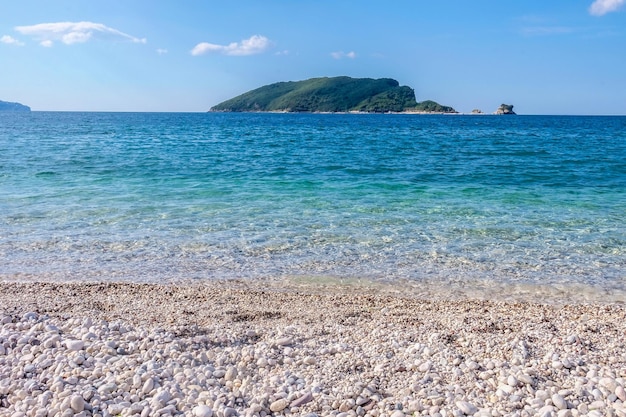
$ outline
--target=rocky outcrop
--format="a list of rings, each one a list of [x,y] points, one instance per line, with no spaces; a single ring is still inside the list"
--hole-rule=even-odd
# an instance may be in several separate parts
[[[30,107],[14,102],[9,102],[1,101],[0,99],[0,111],[24,111],[28,112],[31,111]]]
[[[498,115],[516,115],[516,114],[513,110],[514,105],[502,104],[501,104],[499,108],[496,110],[495,114]]]

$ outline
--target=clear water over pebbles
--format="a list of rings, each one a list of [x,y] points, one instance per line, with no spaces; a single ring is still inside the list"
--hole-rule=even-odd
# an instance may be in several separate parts
[[[22,115],[1,115],[0,132],[0,280],[169,282],[237,278],[363,279],[384,282],[433,283],[456,291],[469,287],[494,289],[501,285],[547,285],[579,293],[584,286],[600,293],[621,293],[626,287],[626,117],[534,117],[367,115],[56,113],[35,112]]]

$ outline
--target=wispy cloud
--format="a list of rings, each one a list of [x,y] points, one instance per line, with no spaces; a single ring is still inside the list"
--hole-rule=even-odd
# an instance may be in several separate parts
[[[526,36],[539,36],[558,35],[567,34],[575,32],[575,28],[560,26],[533,26],[531,27],[525,27],[521,29],[521,33]]]
[[[356,58],[357,54],[353,51],[346,53],[342,51],[338,51],[336,52],[332,52],[330,55],[335,59],[349,58],[352,59]]]
[[[0,43],[9,44],[11,45],[22,46],[24,45],[24,43],[8,35],[2,35],[4,36],[0,37]]]
[[[595,0],[589,8],[589,12],[591,15],[600,16],[604,15],[608,13],[616,11],[623,6],[626,2],[626,0]]]
[[[120,39],[138,43],[147,43],[145,38],[140,39],[100,23],[88,22],[57,22],[53,23],[44,23],[27,26],[19,26],[15,27],[16,31],[22,34],[30,36],[40,41],[41,45],[47,47],[52,46],[54,42],[58,41],[68,45],[87,42],[92,39]]]
[[[254,35],[249,38],[242,40],[239,42],[233,42],[227,45],[221,45],[204,42],[197,44],[191,51],[192,55],[197,56],[209,53],[218,53],[233,56],[244,56],[262,53],[269,48],[271,44],[269,39],[264,36],[258,35]]]
[[[168,50],[167,49],[159,48],[157,49],[156,50],[157,54],[159,55],[163,55],[168,53]]]

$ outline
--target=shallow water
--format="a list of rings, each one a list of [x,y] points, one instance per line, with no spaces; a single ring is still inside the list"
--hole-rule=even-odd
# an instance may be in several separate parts
[[[486,292],[500,288],[570,288],[574,293],[587,286],[597,292],[621,294],[626,285],[626,117],[472,116],[258,114],[78,113],[33,112],[28,114],[0,114],[0,280],[113,280],[151,282],[235,278],[251,279],[324,278],[409,284],[432,283],[454,291],[472,288]]]

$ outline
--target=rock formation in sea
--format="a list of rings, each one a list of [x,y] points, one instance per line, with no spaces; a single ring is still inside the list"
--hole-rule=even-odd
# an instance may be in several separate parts
[[[495,114],[498,115],[516,115],[516,114],[513,110],[514,105],[505,104],[501,104],[499,108],[496,110]]]

